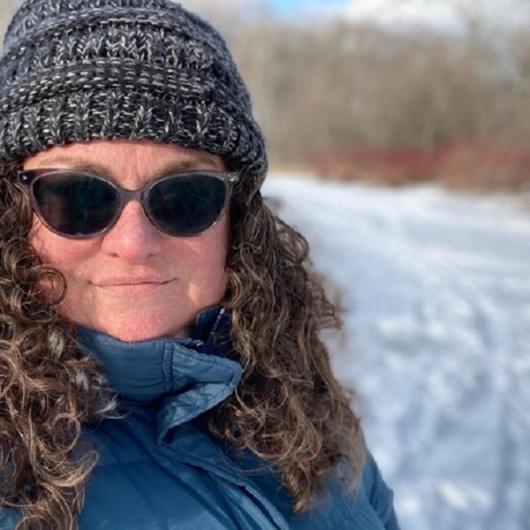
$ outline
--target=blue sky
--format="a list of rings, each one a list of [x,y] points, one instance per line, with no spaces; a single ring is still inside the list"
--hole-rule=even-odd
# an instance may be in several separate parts
[[[302,10],[303,11],[316,7],[327,7],[340,6],[348,3],[348,0],[267,0],[267,2],[279,15],[289,16],[293,15]]]
[[[474,16],[483,22],[491,29],[496,31],[530,21],[530,1],[526,0],[261,0],[267,3],[279,16],[288,18],[307,15],[315,11],[339,14],[353,20],[363,20],[374,21],[384,24],[390,24],[393,28],[397,24],[411,24],[434,27],[445,30],[465,30],[467,26],[467,15]]]

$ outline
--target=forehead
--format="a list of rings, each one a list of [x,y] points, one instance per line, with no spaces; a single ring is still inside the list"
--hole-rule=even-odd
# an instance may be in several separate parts
[[[215,169],[223,171],[226,167],[222,158],[205,151],[189,148],[173,144],[162,144],[147,140],[133,140],[120,139],[116,140],[96,140],[89,142],[82,142],[53,147],[27,158],[24,162],[24,169],[51,168],[63,168],[92,170],[105,173],[109,175],[156,177],[161,173],[170,170]]]

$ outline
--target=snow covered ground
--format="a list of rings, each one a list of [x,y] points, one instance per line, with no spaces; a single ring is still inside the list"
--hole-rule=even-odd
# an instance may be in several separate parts
[[[346,340],[325,337],[332,349],[334,368],[339,379],[358,391],[356,409],[362,417],[369,445],[395,495],[395,506],[403,530],[530,530],[530,208],[526,210],[514,199],[502,197],[477,199],[455,195],[430,186],[398,190],[377,189],[354,184],[330,183],[275,174],[265,180],[263,196],[279,200],[279,215],[299,229],[310,242],[315,268],[330,278],[330,293],[340,293],[346,310],[345,326]]]

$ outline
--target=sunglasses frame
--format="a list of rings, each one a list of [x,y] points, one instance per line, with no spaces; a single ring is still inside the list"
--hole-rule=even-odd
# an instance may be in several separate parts
[[[32,170],[17,170],[17,179],[21,184],[29,189],[29,195],[34,211],[41,221],[48,229],[56,234],[69,239],[90,239],[101,235],[112,229],[120,217],[126,205],[133,200],[138,200],[142,206],[145,214],[158,231],[171,237],[196,237],[217,224],[226,208],[232,194],[234,183],[238,182],[240,178],[238,172],[227,172],[211,170],[196,170],[168,175],[152,180],[143,187],[136,190],[131,190],[124,188],[108,178],[85,171],[65,168],[40,168]],[[34,185],[38,180],[47,176],[65,173],[70,173],[83,176],[87,176],[104,182],[112,187],[118,195],[120,201],[114,216],[107,226],[98,232],[88,235],[75,235],[65,234],[51,227],[42,216],[34,194]],[[147,201],[148,194],[154,186],[164,181],[176,178],[188,178],[197,175],[215,177],[225,184],[225,201],[215,221],[199,232],[185,235],[173,235],[163,230],[157,223],[150,211]]]

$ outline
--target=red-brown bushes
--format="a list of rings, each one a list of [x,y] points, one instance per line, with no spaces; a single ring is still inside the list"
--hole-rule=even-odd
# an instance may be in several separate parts
[[[491,191],[498,190],[519,191],[530,187],[530,145],[503,145],[492,143],[453,143],[435,150],[427,151],[416,149],[380,149],[363,146],[354,146],[350,149],[338,152],[329,152],[314,158],[311,167],[320,177],[346,180],[355,180],[397,186],[426,181],[437,181],[451,188]]]

